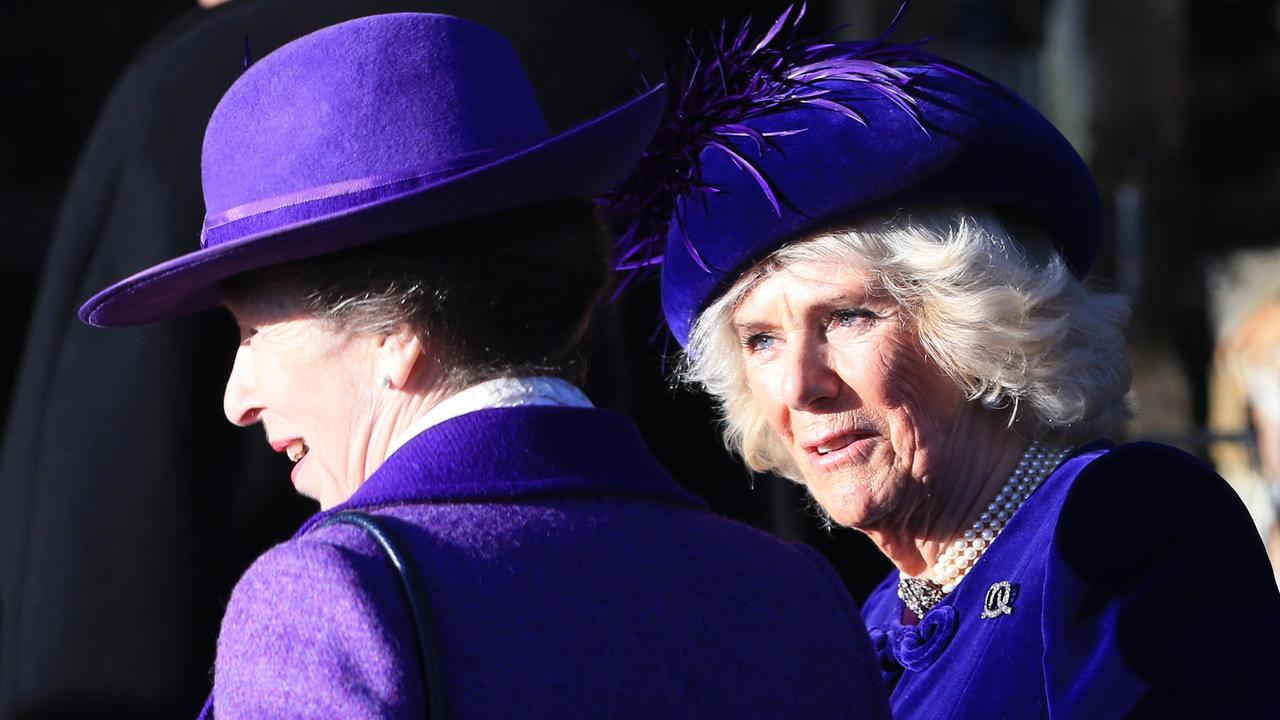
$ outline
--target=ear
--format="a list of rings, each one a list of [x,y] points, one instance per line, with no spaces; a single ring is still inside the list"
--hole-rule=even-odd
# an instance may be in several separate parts
[[[381,335],[376,342],[375,358],[379,375],[388,379],[392,387],[405,389],[413,375],[415,367],[423,356],[423,347],[419,336],[406,325],[393,332]]]

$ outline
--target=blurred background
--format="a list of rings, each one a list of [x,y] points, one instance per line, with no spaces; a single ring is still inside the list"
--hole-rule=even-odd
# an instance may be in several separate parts
[[[221,388],[235,348],[235,329],[222,314],[109,333],[80,326],[74,311],[94,290],[154,262],[195,248],[203,210],[199,189],[199,143],[206,117],[245,62],[313,29],[355,16],[397,10],[444,11],[486,23],[508,36],[520,52],[555,130],[625,99],[639,88],[637,65],[653,79],[680,56],[688,33],[699,39],[723,17],[773,19],[786,2],[433,2],[401,0],[234,0],[204,9],[191,0],[135,0],[129,3],[9,3],[2,63],[8,110],[1,113],[0,215],[7,225],[0,240],[0,418],[6,422],[0,465],[0,719],[194,716],[207,690],[219,615],[235,579],[259,552],[288,537],[314,506],[292,495],[286,461],[271,454],[256,431],[237,431],[221,418]],[[1054,120],[1094,169],[1108,208],[1108,235],[1096,274],[1129,294],[1136,306],[1130,341],[1137,417],[1124,434],[1176,444],[1212,462],[1240,492],[1268,542],[1280,549],[1275,511],[1280,481],[1280,210],[1280,0],[916,0],[893,39],[905,42],[935,35],[929,47],[1012,87]],[[658,458],[717,511],[823,551],[860,601],[889,568],[873,547],[855,532],[825,528],[800,488],[772,477],[750,475],[723,451],[708,401],[667,382],[655,287],[646,287],[607,309],[587,387],[595,401],[635,416]],[[809,4],[811,31],[848,23],[843,38],[877,35],[898,10],[899,0],[839,0]],[[1194,519],[1169,518],[1171,533]]]

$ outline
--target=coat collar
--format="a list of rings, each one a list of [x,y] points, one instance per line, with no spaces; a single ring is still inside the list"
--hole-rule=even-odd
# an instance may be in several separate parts
[[[334,513],[354,509],[368,510],[388,505],[420,503],[508,501],[548,495],[625,495],[701,508],[706,504],[697,496],[679,486],[650,454],[634,424],[620,413],[592,408],[544,406],[484,409],[456,417],[426,429],[395,451],[346,502],[310,517],[294,537],[305,533]]]

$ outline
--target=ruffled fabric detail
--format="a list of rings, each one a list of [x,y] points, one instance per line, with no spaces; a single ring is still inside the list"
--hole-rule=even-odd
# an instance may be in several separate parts
[[[919,672],[927,669],[937,660],[949,645],[956,632],[958,614],[954,607],[947,605],[939,605],[926,613],[917,625],[892,624],[888,626],[876,626],[869,628],[872,645],[879,659],[883,679],[888,687],[895,685],[904,668]]]
[[[890,690],[894,689],[903,669],[901,664],[897,662],[891,647],[890,632],[883,627],[875,626],[868,629],[872,647],[879,661],[879,667],[885,687]]]

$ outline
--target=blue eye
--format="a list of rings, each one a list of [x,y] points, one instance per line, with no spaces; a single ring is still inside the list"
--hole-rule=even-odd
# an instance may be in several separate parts
[[[861,320],[879,319],[878,315],[870,309],[860,307],[856,308],[839,309],[833,312],[831,316],[834,325],[841,327],[849,327]]]
[[[772,347],[775,338],[767,333],[754,333],[741,338],[741,343],[744,348],[751,352],[758,352]]]

